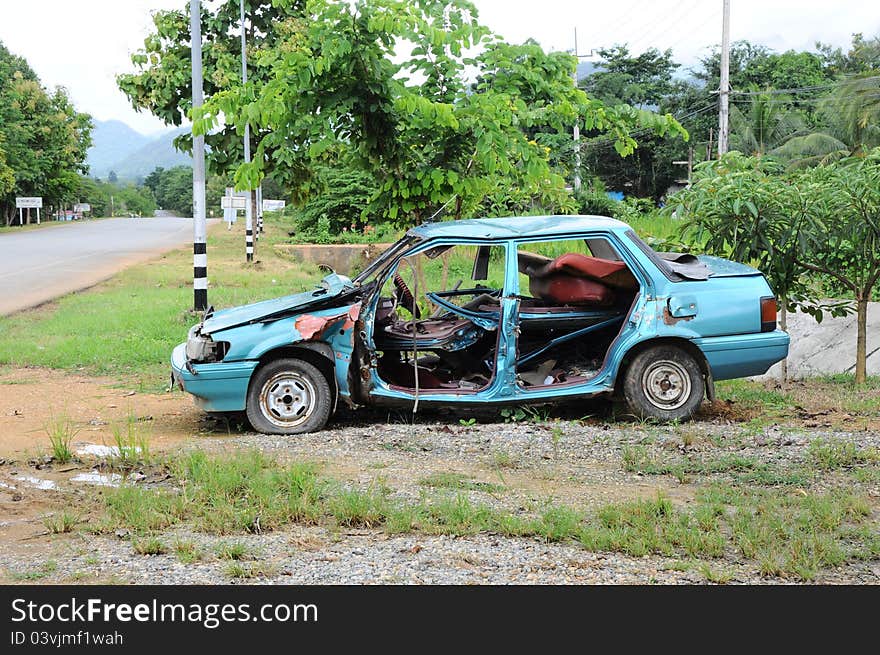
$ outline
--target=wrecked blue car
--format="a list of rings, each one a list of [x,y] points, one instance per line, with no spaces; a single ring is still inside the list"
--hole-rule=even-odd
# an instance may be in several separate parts
[[[534,404],[607,396],[624,400],[634,416],[675,421],[691,417],[705,398],[714,399],[714,381],[761,374],[788,354],[789,337],[776,327],[776,302],[762,273],[748,266],[715,257],[655,252],[624,223],[609,218],[589,216],[545,216],[453,221],[427,224],[412,229],[352,280],[332,272],[315,290],[235,308],[207,312],[172,355],[173,378],[206,412],[245,412],[254,429],[265,433],[296,434],[322,429],[341,400],[349,406],[394,405],[414,409],[427,405]]]

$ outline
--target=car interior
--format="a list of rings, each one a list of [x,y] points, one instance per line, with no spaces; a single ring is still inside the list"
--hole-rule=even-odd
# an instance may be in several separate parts
[[[462,245],[440,246],[403,259],[384,282],[373,326],[373,339],[378,355],[378,374],[387,383],[395,388],[468,393],[487,387],[494,377],[505,267],[505,247],[498,245]],[[610,344],[621,329],[640,287],[637,280],[606,238],[596,238],[520,243],[516,253],[519,276],[519,306],[516,374],[519,384],[526,387],[584,383],[598,373]]]

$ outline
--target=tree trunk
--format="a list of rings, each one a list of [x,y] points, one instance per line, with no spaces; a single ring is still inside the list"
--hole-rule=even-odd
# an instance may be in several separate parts
[[[857,297],[857,338],[856,355],[855,378],[856,384],[864,384],[867,378],[866,363],[866,332],[868,301],[868,295],[861,298]]]
[[[787,304],[784,300],[780,302],[781,307],[779,314],[779,326],[782,331],[787,332]],[[783,386],[786,384],[788,376],[788,362],[786,357],[780,362],[780,380]]]

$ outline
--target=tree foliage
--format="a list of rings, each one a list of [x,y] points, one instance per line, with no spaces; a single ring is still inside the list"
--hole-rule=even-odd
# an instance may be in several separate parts
[[[710,252],[735,259],[753,262],[764,272],[781,301],[791,307],[798,307],[821,319],[823,312],[839,313],[846,308],[837,303],[828,304],[821,300],[829,290],[848,293],[855,300],[857,316],[856,381],[865,382],[867,303],[880,279],[880,148],[863,157],[846,158],[830,165],[784,173],[780,165],[767,158],[747,157],[737,152],[728,153],[718,161],[699,164],[694,184],[674,196],[672,209],[687,219],[684,232],[691,242]]]
[[[75,110],[65,90],[59,87],[50,92],[42,87],[36,75],[23,58],[13,55],[0,43],[0,211],[9,223],[15,212],[14,196],[42,196],[46,207],[58,206],[70,200],[78,189],[80,174],[86,172],[86,151],[90,144],[91,120],[89,116]]]

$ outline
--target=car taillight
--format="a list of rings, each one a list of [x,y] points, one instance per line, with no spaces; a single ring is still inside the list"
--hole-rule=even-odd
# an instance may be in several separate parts
[[[761,331],[763,332],[774,331],[776,328],[777,314],[777,303],[775,297],[769,296],[771,297],[762,297],[760,301],[761,317]]]

